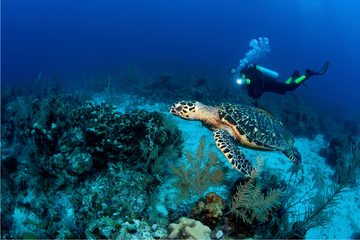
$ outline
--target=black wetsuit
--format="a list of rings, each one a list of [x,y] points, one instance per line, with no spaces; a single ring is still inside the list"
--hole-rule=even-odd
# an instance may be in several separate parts
[[[280,82],[274,79],[263,74],[260,70],[256,69],[256,64],[251,64],[240,72],[245,75],[245,78],[250,79],[250,84],[246,84],[246,88],[250,97],[257,99],[261,97],[264,92],[272,92],[277,93],[283,95],[288,91],[292,91],[301,85],[296,83],[293,81],[288,84],[284,82]],[[308,69],[306,69],[305,78],[304,80],[312,76],[317,75],[321,75],[325,73],[329,64],[327,61],[322,68],[320,72],[316,72]],[[294,71],[292,75],[293,80],[301,76],[298,71]]]
[[[250,79],[250,84],[246,84],[246,88],[249,96],[255,99],[257,99],[261,97],[264,92],[272,92],[277,93],[282,95],[286,93],[288,91],[292,91],[296,89],[296,88],[301,85],[295,83],[287,84],[283,82],[280,82],[274,79],[264,75],[260,70],[256,69],[255,65],[252,66],[247,68],[242,71],[241,73],[245,75],[246,78]]]

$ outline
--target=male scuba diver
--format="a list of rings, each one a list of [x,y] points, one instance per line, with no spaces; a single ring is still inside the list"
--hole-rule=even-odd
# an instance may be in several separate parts
[[[293,91],[302,84],[306,80],[313,76],[325,74],[329,66],[329,62],[325,62],[320,71],[317,72],[306,68],[305,74],[301,75],[296,69],[293,74],[284,82],[278,82],[278,73],[274,71],[252,63],[248,64],[237,74],[236,69],[232,69],[231,72],[233,75],[238,76],[236,80],[237,83],[244,86],[247,90],[248,96],[256,100],[260,98],[264,92],[272,92],[277,93],[282,95],[289,91]],[[257,103],[254,104],[257,105]]]

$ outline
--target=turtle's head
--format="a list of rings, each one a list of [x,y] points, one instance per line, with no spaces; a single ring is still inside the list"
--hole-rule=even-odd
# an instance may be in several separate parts
[[[194,101],[181,101],[172,105],[170,111],[171,114],[175,115],[188,120],[201,120],[202,118],[202,114],[204,106],[202,103]]]

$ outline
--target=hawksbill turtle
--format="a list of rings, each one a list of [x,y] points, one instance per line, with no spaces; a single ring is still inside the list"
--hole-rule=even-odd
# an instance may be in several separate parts
[[[251,172],[254,168],[250,162],[243,153],[237,146],[239,145],[251,149],[267,151],[281,151],[296,164],[301,164],[301,156],[299,152],[294,146],[294,138],[281,122],[269,113],[259,108],[246,105],[236,104],[221,104],[217,106],[209,106],[196,101],[180,101],[171,106],[170,113],[181,118],[189,120],[196,120],[200,121],[208,128],[213,131],[214,138],[216,145],[222,152],[231,164],[235,168],[246,176],[249,176]]]

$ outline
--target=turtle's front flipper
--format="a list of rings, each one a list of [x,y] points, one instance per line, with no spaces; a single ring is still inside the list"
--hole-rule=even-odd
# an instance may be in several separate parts
[[[221,129],[217,129],[215,130],[214,131],[214,138],[217,146],[222,152],[233,166],[235,168],[242,173],[247,176],[250,176],[250,174],[253,169],[252,164],[247,160],[242,152],[237,148],[233,138],[226,130]]]

